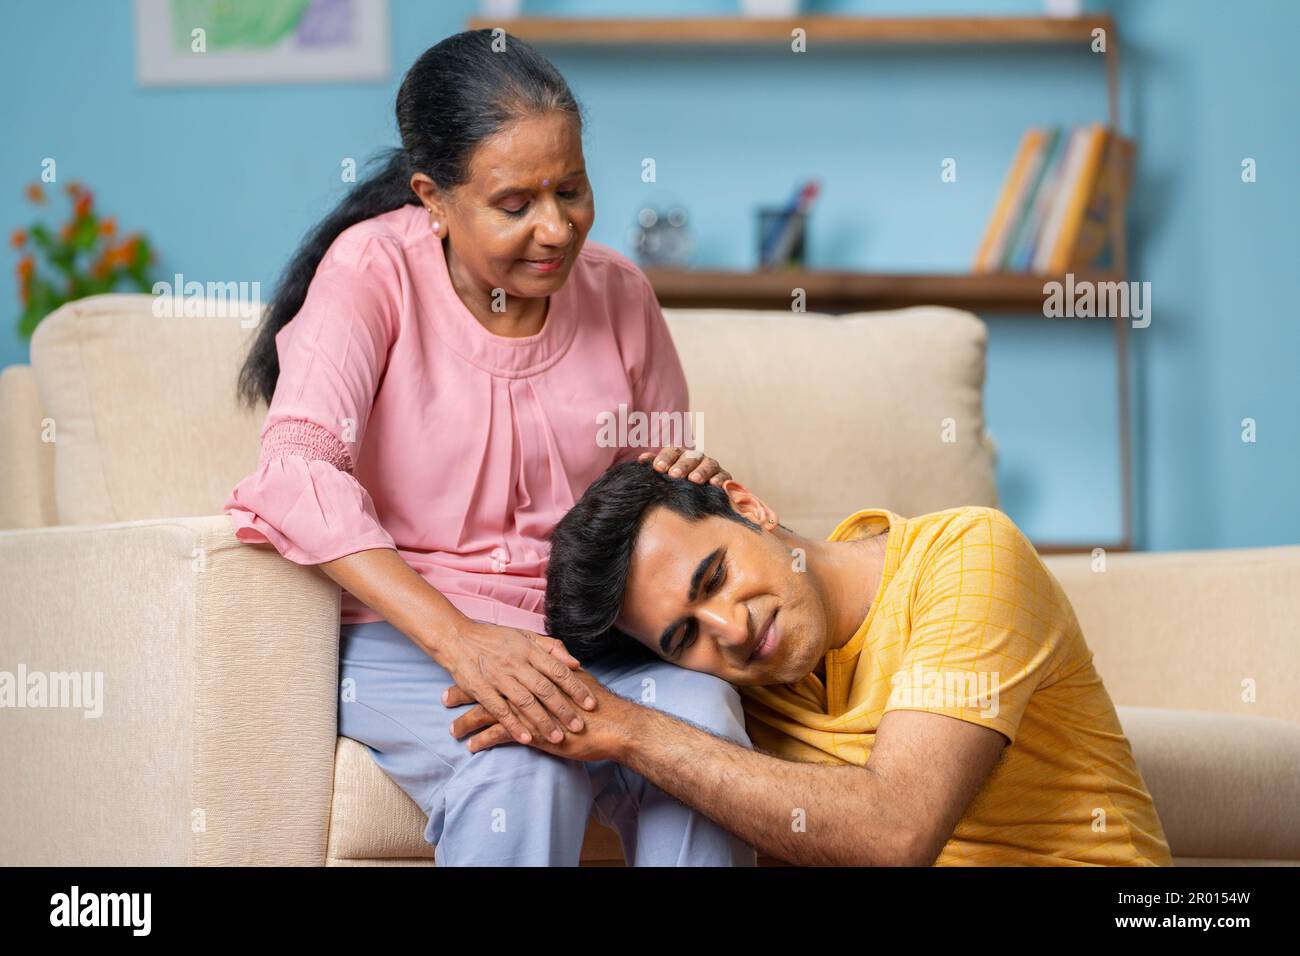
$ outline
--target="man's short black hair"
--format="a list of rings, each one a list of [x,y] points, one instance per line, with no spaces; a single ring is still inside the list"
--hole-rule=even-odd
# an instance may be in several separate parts
[[[761,533],[761,527],[734,510],[727,492],[715,485],[671,477],[654,469],[650,462],[627,461],[612,467],[594,482],[552,531],[544,609],[547,633],[561,642],[582,663],[613,653],[636,654],[643,646],[613,626],[620,611],[635,542],[647,512],[660,505],[693,522],[713,515],[737,521]]]

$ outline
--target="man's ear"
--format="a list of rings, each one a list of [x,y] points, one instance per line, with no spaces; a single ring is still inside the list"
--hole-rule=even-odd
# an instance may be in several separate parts
[[[728,479],[720,486],[728,495],[734,510],[760,526],[764,531],[771,531],[779,525],[779,518],[776,512],[741,483],[733,479]]]

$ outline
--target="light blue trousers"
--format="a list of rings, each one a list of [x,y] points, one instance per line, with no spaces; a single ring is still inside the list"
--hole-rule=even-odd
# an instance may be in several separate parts
[[[450,674],[390,623],[380,622],[346,625],[341,629],[339,733],[366,745],[380,766],[429,816],[424,838],[436,847],[439,866],[478,865],[577,866],[592,806],[600,821],[620,834],[626,860],[636,866],[754,866],[755,850],[630,770],[610,761],[582,763],[511,742],[474,754],[448,732],[450,723],[472,706],[444,707],[440,696],[453,682]],[[749,748],[739,693],[723,680],[653,659],[588,667],[587,671],[616,694],[659,709]]]

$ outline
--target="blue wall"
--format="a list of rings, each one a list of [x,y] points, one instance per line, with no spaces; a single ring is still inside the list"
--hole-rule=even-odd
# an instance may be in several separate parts
[[[1138,546],[1156,550],[1300,543],[1300,509],[1295,502],[1300,445],[1297,243],[1291,230],[1300,206],[1294,159],[1300,152],[1294,97],[1300,74],[1291,46],[1300,29],[1300,5],[1280,0],[1146,0],[1110,3],[1123,43],[1123,124],[1140,142],[1140,165],[1131,217],[1132,278],[1151,281],[1155,315],[1149,329],[1132,331]],[[800,58],[744,50],[547,48],[591,115],[585,149],[598,204],[593,239],[626,251],[625,230],[642,202],[684,202],[696,229],[697,265],[746,268],[753,265],[753,206],[781,201],[798,180],[815,174],[824,186],[809,240],[811,263],[826,268],[966,270],[1011,155],[1026,125],[1103,119],[1106,103],[1099,57],[1083,52],[941,48],[822,51]],[[391,103],[402,72],[425,48],[462,27],[477,3],[392,0],[393,76],[381,83],[137,91],[131,6],[126,0],[1,1],[0,68],[8,92],[0,102],[0,228],[4,235],[30,218],[20,187],[38,177],[43,156],[58,159],[60,180],[83,179],[125,229],[145,229],[163,253],[159,271],[205,281],[260,281],[268,291],[299,236],[344,193],[339,163],[396,142]],[[1107,324],[991,317],[987,412],[1000,445],[1002,506],[1037,541],[1116,537],[1120,529],[1114,352]],[[1039,0],[844,2],[806,3],[814,13],[1038,14]],[[528,13],[732,13],[735,2],[525,0]],[[0,278],[6,321],[0,332],[0,365],[28,361],[27,345],[14,331],[17,299],[11,252]],[[938,165],[945,156],[958,159],[957,183],[941,184]],[[658,184],[640,183],[641,157],[657,158]],[[1239,423],[1247,416],[1258,422],[1258,443],[1242,444]],[[1258,183],[1239,181],[1244,156],[1258,161]]]

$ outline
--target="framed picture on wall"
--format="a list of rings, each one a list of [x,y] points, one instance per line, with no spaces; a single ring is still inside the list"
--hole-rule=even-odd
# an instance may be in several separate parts
[[[387,79],[390,74],[388,0],[135,0],[135,18],[137,79],[140,86],[153,87],[206,85],[325,82]]]

